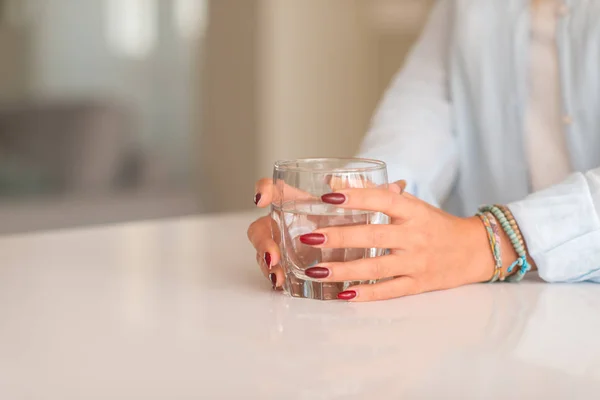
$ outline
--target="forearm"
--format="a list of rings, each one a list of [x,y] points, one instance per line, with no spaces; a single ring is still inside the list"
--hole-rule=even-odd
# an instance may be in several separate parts
[[[431,204],[438,205],[444,201],[451,189],[458,171],[458,150],[452,133],[451,112],[451,104],[448,92],[448,47],[450,11],[449,2],[443,1],[436,4],[421,37],[409,56],[406,65],[394,79],[386,93],[373,118],[371,127],[362,145],[359,155],[364,157],[381,159],[387,163],[390,181],[406,180],[408,192]]]

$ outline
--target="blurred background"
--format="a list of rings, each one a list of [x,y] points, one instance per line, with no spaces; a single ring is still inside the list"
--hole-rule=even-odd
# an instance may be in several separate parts
[[[257,178],[271,175],[271,165],[275,159],[322,156],[352,156],[357,150],[378,101],[421,29],[433,0],[0,0],[0,233],[4,233],[203,213],[225,212],[252,208],[253,185]]]

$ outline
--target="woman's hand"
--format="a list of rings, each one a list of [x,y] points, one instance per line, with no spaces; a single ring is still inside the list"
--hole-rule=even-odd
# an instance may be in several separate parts
[[[258,264],[264,276],[270,280],[275,290],[282,287],[285,278],[283,271],[279,263],[281,259],[279,243],[280,239],[279,229],[277,225],[270,216],[264,216],[252,223],[248,229],[247,234],[250,241],[257,251],[256,258]],[[274,202],[279,200],[275,197],[278,195],[272,180],[264,178],[258,181],[255,186],[255,193],[254,202],[258,208],[267,208]],[[328,177],[328,184],[332,190],[336,190],[350,186],[355,187],[373,187],[371,183],[364,180],[353,177],[340,177],[333,175]],[[286,200],[316,199],[307,193],[291,187],[286,187]]]
[[[370,280],[392,278],[376,284],[354,286],[339,295],[340,300],[367,301],[380,300],[451,288],[489,280],[494,272],[494,261],[485,229],[478,217],[466,218],[456,217],[430,205],[403,191],[402,185],[390,184],[389,190],[373,188],[363,189],[347,189],[323,196],[322,201],[344,208],[383,212],[391,218],[390,225],[365,225],[325,228],[301,237],[303,243],[321,248],[389,248],[391,253],[382,257],[368,258],[342,263],[323,263],[306,270],[307,275],[324,282]],[[503,259],[513,260],[517,257],[505,236],[502,241]]]
[[[280,235],[274,234],[272,229],[278,229],[277,225],[270,216],[264,216],[253,222],[248,229],[247,234],[250,241],[257,252],[256,259],[264,276],[270,280],[274,289],[280,288],[284,281],[284,274],[279,264],[281,258],[280,255],[279,245],[274,238],[279,239]],[[265,208],[270,206],[274,199],[275,192],[272,179],[262,179],[256,183],[254,202],[258,208]]]

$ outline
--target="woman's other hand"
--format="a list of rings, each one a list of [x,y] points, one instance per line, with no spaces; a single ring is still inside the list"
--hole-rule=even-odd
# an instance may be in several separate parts
[[[248,229],[247,234],[250,241],[256,250],[256,259],[263,275],[271,281],[274,289],[281,288],[285,279],[283,271],[280,265],[281,256],[279,244],[280,240],[279,228],[271,216],[267,215],[258,219],[252,223]],[[273,203],[277,203],[280,199],[278,198],[280,191],[276,190],[273,180],[265,178],[258,181],[255,185],[255,191],[254,202],[258,208],[267,208]],[[340,177],[333,175],[327,178],[328,180],[327,184],[334,190],[350,187],[373,187],[373,184],[363,179]],[[285,191],[285,201],[315,199],[315,197],[298,189],[286,186]]]
[[[250,241],[256,250],[256,259],[264,276],[270,280],[274,289],[280,288],[284,281],[284,274],[279,264],[281,257],[278,242],[274,239],[279,237],[273,229],[278,229],[275,223],[269,215],[257,219],[248,228],[247,234]],[[255,193],[254,202],[258,208],[268,208],[274,200],[275,192],[272,179],[260,179],[255,186]]]

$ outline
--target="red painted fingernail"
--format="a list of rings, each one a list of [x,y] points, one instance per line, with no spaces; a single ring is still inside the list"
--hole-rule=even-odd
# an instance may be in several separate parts
[[[271,256],[269,252],[266,252],[264,255],[264,259],[265,263],[270,270],[271,267]]]
[[[305,273],[308,277],[318,279],[322,279],[327,278],[330,274],[330,270],[326,268],[322,267],[313,267],[305,270]]]
[[[261,193],[256,193],[254,197],[254,204],[257,205],[260,201],[262,196]]]
[[[350,290],[349,291],[345,291],[338,293],[337,298],[341,300],[349,300],[354,299],[357,295],[356,291]]]
[[[275,273],[271,273],[270,275],[269,273],[269,278],[272,283],[272,286],[273,290],[276,290],[277,286],[277,277]]]
[[[344,194],[340,193],[330,193],[322,196],[321,199],[324,202],[329,204],[340,205],[346,202],[346,197]]]
[[[320,245],[324,243],[325,243],[325,237],[323,234],[317,233],[311,233],[309,234],[301,235],[299,239],[300,239],[301,243],[308,245]]]

